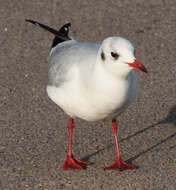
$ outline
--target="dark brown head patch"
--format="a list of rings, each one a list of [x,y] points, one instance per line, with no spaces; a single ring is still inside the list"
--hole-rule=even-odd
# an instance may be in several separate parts
[[[103,51],[101,53],[101,58],[104,62],[105,60],[105,55]]]

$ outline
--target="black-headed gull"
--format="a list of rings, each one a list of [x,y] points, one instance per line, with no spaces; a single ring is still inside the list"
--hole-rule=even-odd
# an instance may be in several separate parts
[[[31,20],[25,20],[47,30],[55,35],[52,46],[49,58],[49,78],[47,88],[48,96],[70,116],[68,126],[69,124],[69,143],[67,156],[62,168],[63,170],[78,169],[84,169],[89,163],[80,160],[73,156],[72,151],[72,134],[74,126],[73,118],[77,117],[89,121],[95,121],[107,118],[112,119],[112,128],[115,140],[116,148],[116,160],[111,166],[104,168],[108,170],[112,169],[121,171],[128,169],[136,169],[136,167],[123,161],[120,156],[117,138],[117,130],[116,117],[120,115],[130,104],[136,97],[138,90],[138,79],[135,69],[147,72],[146,68],[141,63],[137,61],[134,55],[134,48],[130,41],[121,37],[111,37],[107,38],[101,43],[81,42],[68,36],[69,29],[71,25],[70,23],[66,24],[58,31],[47,26]]]

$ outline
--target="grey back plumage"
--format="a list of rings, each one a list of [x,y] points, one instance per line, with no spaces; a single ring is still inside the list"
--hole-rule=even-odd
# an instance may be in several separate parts
[[[51,51],[50,56],[48,60],[49,63],[48,84],[49,85],[53,86],[58,87],[62,85],[66,82],[70,80],[71,80],[72,75],[67,75],[68,72],[75,64],[80,65],[79,69],[81,69],[86,64],[87,66],[85,67],[89,68],[87,64],[94,64],[96,60],[97,55],[100,44],[94,43],[81,42],[74,40],[70,40],[59,44],[54,48]],[[91,61],[89,58],[89,53],[91,56]]]

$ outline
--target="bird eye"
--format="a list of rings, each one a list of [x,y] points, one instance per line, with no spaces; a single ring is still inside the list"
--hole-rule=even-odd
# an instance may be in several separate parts
[[[111,56],[115,59],[118,59],[119,55],[118,53],[111,52]]]

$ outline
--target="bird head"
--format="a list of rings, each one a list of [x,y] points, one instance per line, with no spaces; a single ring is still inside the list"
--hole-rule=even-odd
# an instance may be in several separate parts
[[[100,48],[99,55],[101,64],[109,71],[119,76],[127,76],[131,70],[132,71],[134,69],[142,71],[147,73],[147,71],[145,67],[140,62],[136,60],[134,53],[134,47],[129,40],[119,37],[109,37],[103,41],[101,46]]]

